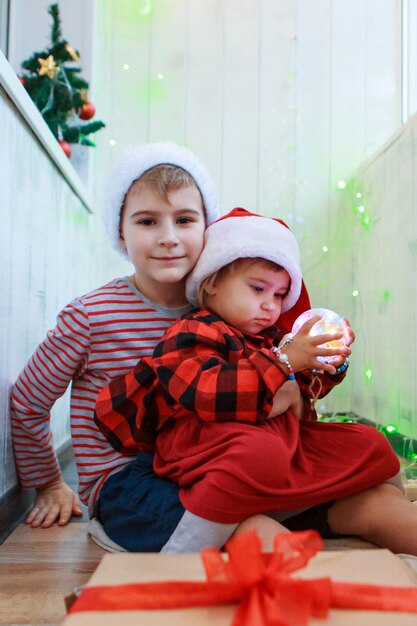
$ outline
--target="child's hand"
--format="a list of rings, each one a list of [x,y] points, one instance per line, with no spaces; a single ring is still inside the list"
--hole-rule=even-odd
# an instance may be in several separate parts
[[[350,322],[345,318],[343,318],[346,326],[345,334],[346,346],[350,346],[355,340],[355,334],[350,325]],[[343,364],[345,362],[346,356],[343,355],[339,355],[332,363],[336,368]]]
[[[351,327],[350,322],[345,318],[343,318],[346,326],[346,333],[347,337],[346,341],[346,345],[349,346],[355,341],[355,334],[352,328]]]
[[[349,346],[343,346],[335,348],[325,348],[322,344],[342,338],[343,333],[317,335],[313,336],[309,334],[311,329],[317,321],[321,319],[318,314],[305,322],[294,336],[292,341],[281,350],[286,354],[294,372],[296,372],[306,369],[316,369],[328,372],[333,375],[338,367],[337,363],[324,363],[318,360],[317,357],[339,356],[341,364],[351,353]],[[351,328],[349,334],[350,344],[354,339],[354,334]]]
[[[82,512],[80,502],[78,497],[72,489],[61,479],[60,479],[42,489],[39,489],[33,507],[25,521],[26,524],[30,525],[34,528],[38,527],[47,528],[51,526],[57,519],[60,526],[66,525],[69,522],[71,515],[82,516]]]
[[[274,396],[272,409],[268,417],[270,418],[285,413],[290,407],[298,405],[299,402],[302,402],[301,396],[298,384],[295,380],[287,380],[278,390]]]

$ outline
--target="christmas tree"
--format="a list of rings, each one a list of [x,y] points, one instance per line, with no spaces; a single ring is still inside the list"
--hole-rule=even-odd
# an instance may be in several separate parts
[[[23,71],[19,78],[39,110],[50,129],[68,157],[71,153],[70,144],[78,143],[89,146],[96,146],[88,136],[106,126],[102,121],[88,121],[95,115],[95,108],[88,98],[88,82],[80,76],[81,68],[77,65],[80,59],[79,54],[62,36],[58,4],[54,4],[49,7],[48,12],[52,17],[53,22],[51,32],[51,46],[40,52],[34,52],[31,57],[21,63]]]

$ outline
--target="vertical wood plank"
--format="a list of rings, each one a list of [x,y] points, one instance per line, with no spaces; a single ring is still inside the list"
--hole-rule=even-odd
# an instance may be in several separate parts
[[[223,167],[222,121],[223,109],[223,48],[224,44],[223,35],[223,14],[224,2],[220,0],[201,0],[197,2],[187,0],[187,24],[186,33],[187,39],[186,60],[185,107],[185,127],[184,136],[186,143],[205,163],[209,169],[220,191]]]
[[[185,62],[186,58],[184,44],[186,40],[187,25],[186,14],[186,0],[180,0],[174,3],[168,0],[160,0],[155,6],[150,36],[149,110],[149,126],[148,137],[149,141],[165,141],[170,139],[181,144],[185,142],[185,92],[186,70]]]
[[[260,22],[261,3],[256,0],[248,0],[243,3],[238,0],[229,0],[224,6],[223,89],[223,118],[222,122],[223,150],[223,162],[221,184],[222,205],[225,212],[236,206],[241,206],[256,211],[258,207],[259,169],[258,139],[259,127],[259,100]]]
[[[296,3],[289,0],[277,3],[272,0],[264,0],[260,5],[261,11],[260,22],[259,97],[259,158],[258,165],[259,187],[258,211],[265,214],[282,216],[293,228],[294,214],[295,149],[295,128],[297,113],[296,98],[297,86],[297,48]]]

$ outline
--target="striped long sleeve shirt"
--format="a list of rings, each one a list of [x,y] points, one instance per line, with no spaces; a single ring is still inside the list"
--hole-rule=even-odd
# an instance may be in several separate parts
[[[60,476],[59,466],[52,444],[50,426],[50,410],[71,383],[70,421],[72,441],[79,479],[79,492],[81,500],[88,505],[91,513],[100,488],[110,473],[126,465],[131,459],[114,450],[94,423],[94,412],[96,397],[103,386],[119,376],[127,374],[143,356],[149,356],[165,331],[189,307],[175,308],[164,308],[148,300],[133,287],[128,278],[118,278],[95,290],[74,300],[63,309],[58,316],[56,325],[37,348],[13,387],[11,399],[12,432],[17,469],[23,488],[43,488]]]

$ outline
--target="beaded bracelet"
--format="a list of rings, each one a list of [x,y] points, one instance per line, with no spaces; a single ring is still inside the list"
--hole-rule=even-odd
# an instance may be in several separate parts
[[[349,357],[346,357],[345,361],[338,367],[333,375],[337,375],[346,372],[349,366]]]
[[[280,348],[273,346],[271,349],[273,353],[277,356],[279,362],[285,365],[288,371],[288,377],[286,377],[290,380],[295,380],[295,376],[294,371],[289,361],[288,356],[284,353],[281,352]],[[288,341],[283,344],[287,345],[291,341]]]
[[[344,373],[348,369],[349,365],[349,357],[346,357],[345,361],[337,368],[336,367],[336,371],[332,374],[329,372],[326,373],[331,376],[335,376]],[[314,368],[311,370],[313,374],[324,374],[324,370]]]

